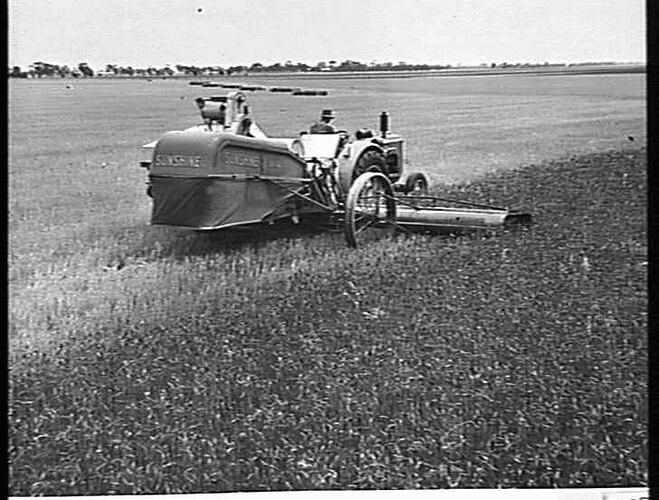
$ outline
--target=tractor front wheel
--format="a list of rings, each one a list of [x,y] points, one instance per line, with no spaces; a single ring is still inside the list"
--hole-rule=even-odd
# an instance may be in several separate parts
[[[405,182],[405,193],[412,196],[428,196],[429,184],[427,178],[423,173],[416,172],[411,174],[407,178]]]
[[[357,241],[366,242],[378,236],[385,236],[395,230],[396,218],[396,202],[393,196],[393,189],[390,181],[384,174],[377,172],[366,172],[358,177],[350,188],[345,205],[345,211],[344,232],[348,245],[356,249],[359,245]]]

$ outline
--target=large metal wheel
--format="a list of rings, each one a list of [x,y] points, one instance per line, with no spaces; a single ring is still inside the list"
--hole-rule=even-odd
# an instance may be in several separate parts
[[[350,188],[345,205],[344,233],[349,246],[356,248],[363,243],[386,236],[394,230],[396,221],[396,204],[391,183],[387,177],[381,173],[375,172],[366,172],[358,177]]]

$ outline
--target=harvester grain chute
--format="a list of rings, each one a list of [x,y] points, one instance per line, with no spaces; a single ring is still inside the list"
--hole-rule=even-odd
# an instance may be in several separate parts
[[[518,223],[528,223],[531,219],[529,214],[466,201],[428,196],[428,179],[420,172],[403,175],[403,138],[389,131],[388,115],[384,111],[380,117],[380,130],[360,129],[353,136],[342,130],[329,133],[301,133],[296,138],[270,138],[253,121],[244,92],[232,92],[227,95],[196,99],[204,123],[181,131],[167,132],[156,141],[143,146],[151,151],[151,159],[140,164],[148,170],[148,193],[153,200],[151,223],[203,230],[215,230],[231,227],[274,222],[281,219],[289,219],[296,223],[303,219],[326,220],[328,226],[342,227],[349,245],[356,247],[372,235],[397,230],[470,230],[503,227]]]

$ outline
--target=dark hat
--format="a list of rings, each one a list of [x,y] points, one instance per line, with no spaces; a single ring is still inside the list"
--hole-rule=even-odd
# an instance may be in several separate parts
[[[332,120],[335,116],[332,109],[326,109],[322,111],[321,118],[332,118]]]

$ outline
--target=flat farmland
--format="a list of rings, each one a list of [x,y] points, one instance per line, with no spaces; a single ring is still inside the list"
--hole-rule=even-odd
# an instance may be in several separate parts
[[[428,173],[437,182],[452,182],[466,180],[499,169],[511,168],[577,153],[593,152],[625,145],[629,135],[643,143],[645,139],[645,92],[644,75],[632,74],[607,77],[589,75],[557,77],[526,76],[452,77],[356,80],[319,80],[280,82],[289,86],[328,89],[331,94],[325,98],[303,98],[290,96],[277,102],[262,94],[254,95],[257,122],[262,123],[271,134],[291,135],[319,113],[318,108],[325,103],[337,112],[337,125],[352,130],[366,126],[377,129],[379,113],[386,110],[390,113],[392,130],[407,138],[407,157],[410,168]]]
[[[150,213],[139,146],[167,131],[199,122],[194,98],[224,91],[187,85],[187,80],[9,81],[9,353],[10,495],[144,493],[331,488],[405,488],[647,485],[646,372],[645,75],[614,75],[339,79],[244,79],[244,83],[328,89],[328,97],[302,97],[264,92],[249,93],[255,120],[269,136],[293,136],[313,122],[324,108],[335,109],[339,128],[377,127],[380,111],[389,111],[393,130],[406,137],[407,169],[429,173],[437,191],[529,209],[538,223],[528,231],[482,236],[401,237],[354,251],[346,249],[341,234],[203,234],[147,225]]]

